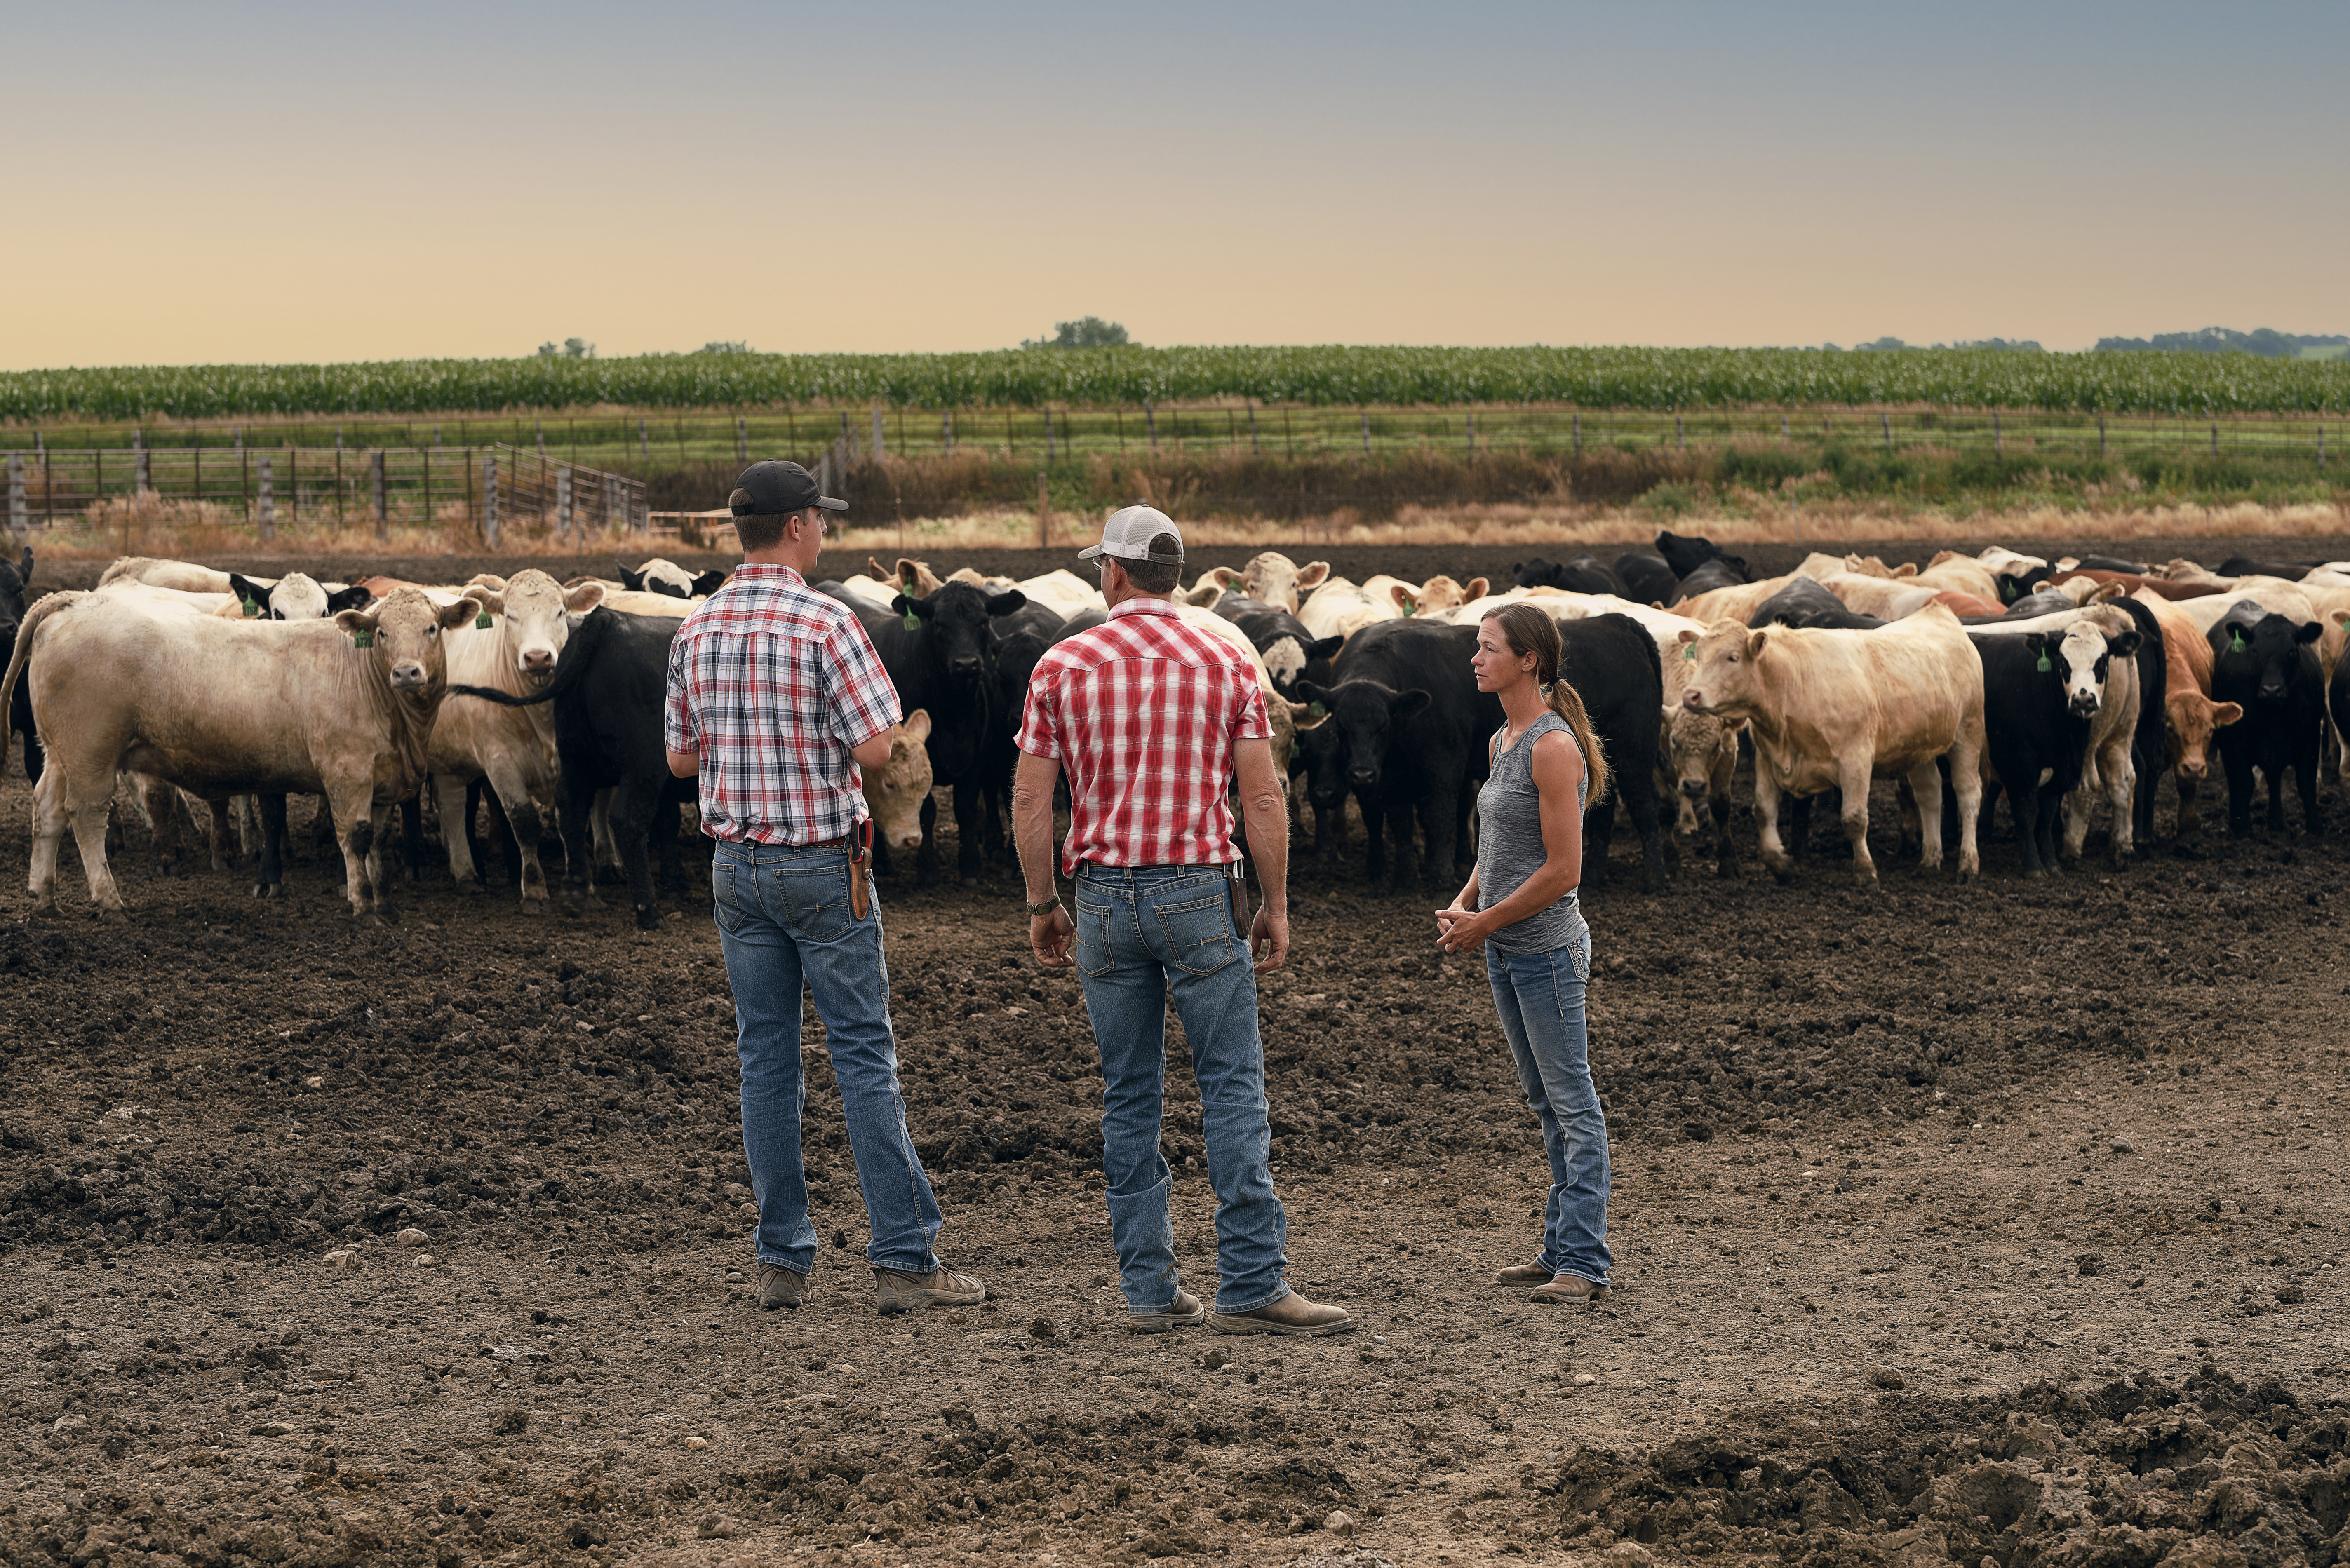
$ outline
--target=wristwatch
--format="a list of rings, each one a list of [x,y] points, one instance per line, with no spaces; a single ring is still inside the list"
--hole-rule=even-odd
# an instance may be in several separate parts
[[[1023,905],[1031,917],[1042,916],[1062,906],[1056,891],[1049,898],[1040,902],[1027,902]]]

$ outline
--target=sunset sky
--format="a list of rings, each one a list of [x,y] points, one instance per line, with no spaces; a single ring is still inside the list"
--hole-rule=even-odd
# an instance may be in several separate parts
[[[512,355],[576,334],[613,356],[741,338],[765,351],[1004,348],[1085,312],[1119,319],[1144,343],[1768,344],[2011,337],[2057,347],[2206,326],[2350,332],[2350,202],[2343,199],[2350,0],[2282,4],[1502,4],[880,5],[858,7],[711,4],[113,4],[13,8],[8,109],[0,117],[10,240],[0,251],[0,367]]]

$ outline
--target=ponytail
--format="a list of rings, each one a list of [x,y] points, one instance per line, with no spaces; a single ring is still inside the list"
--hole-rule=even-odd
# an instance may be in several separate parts
[[[1611,784],[1611,771],[1579,691],[1558,675],[1564,643],[1556,623],[1547,612],[1532,603],[1517,602],[1490,609],[1482,618],[1497,622],[1513,655],[1536,658],[1534,673],[1547,708],[1565,722],[1584,757],[1588,779],[1588,802],[1596,803],[1605,796]]]

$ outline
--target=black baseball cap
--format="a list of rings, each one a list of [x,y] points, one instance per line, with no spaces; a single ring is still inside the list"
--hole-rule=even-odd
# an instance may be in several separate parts
[[[803,465],[789,461],[767,460],[754,464],[741,474],[730,497],[730,509],[735,516],[785,514],[814,506],[831,512],[845,512],[849,508],[846,500],[822,495],[815,479]]]

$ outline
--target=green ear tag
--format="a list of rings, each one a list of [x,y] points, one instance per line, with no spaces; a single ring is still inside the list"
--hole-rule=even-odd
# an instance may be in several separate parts
[[[249,596],[241,597],[242,613],[244,618],[255,618],[260,614],[259,607],[255,600]]]
[[[1416,601],[1410,596],[1406,596],[1403,601],[1403,607],[1404,613],[1407,617],[1415,616],[1417,612]]]
[[[2241,639],[2240,631],[2231,631],[2230,652],[2241,652],[2245,650],[2245,646]]]
[[[1322,701],[1316,701],[1309,703],[1308,708],[1309,716],[1316,720],[1326,717],[1327,711],[1326,705]]]
[[[363,627],[354,634],[353,644],[356,649],[371,649],[374,645],[374,634],[372,628]]]
[[[2049,672],[2053,668],[2050,658],[2043,651],[2038,659],[2036,668],[2041,672]]]
[[[476,629],[490,629],[494,624],[492,614],[485,606],[481,608],[473,624]]]
[[[1683,659],[1688,661],[1695,661],[1696,658],[1693,644],[1683,644],[1682,652]]]
[[[909,610],[903,617],[903,625],[905,629],[910,631],[920,629],[920,620],[918,615]]]

